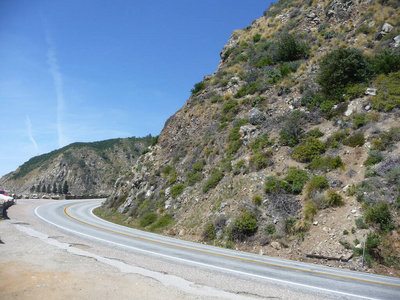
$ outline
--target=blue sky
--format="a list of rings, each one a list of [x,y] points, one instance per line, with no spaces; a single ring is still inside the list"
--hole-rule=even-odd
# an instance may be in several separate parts
[[[158,135],[168,117],[174,114],[189,98],[191,88],[205,76],[216,71],[220,59],[219,54],[234,30],[244,28],[262,15],[272,1],[249,0],[245,1],[211,0],[164,0],[142,1],[130,0],[0,0],[0,105],[2,120],[0,131],[2,143],[0,150],[0,177],[14,170],[31,157],[49,152],[74,142],[88,142],[120,137]]]

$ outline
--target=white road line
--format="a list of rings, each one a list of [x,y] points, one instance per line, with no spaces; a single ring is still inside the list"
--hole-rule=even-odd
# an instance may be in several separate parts
[[[234,273],[264,279],[281,283],[288,284],[310,289],[313,289],[329,293],[332,293],[345,296],[348,296],[360,299],[379,300],[376,298],[372,298],[338,291],[327,289],[309,285],[291,282],[289,281],[278,279],[260,275],[257,275],[240,271],[215,266],[208,264],[192,261],[185,259],[175,257],[155,252],[121,244],[110,241],[83,233],[78,232],[65,227],[54,223],[46,219],[39,215],[37,211],[39,207],[35,208],[35,214],[40,218],[45,221],[55,226],[67,231],[83,236],[98,240],[103,242],[130,249],[145,253],[163,257],[174,260],[202,266],[216,269],[224,271],[230,273]]]

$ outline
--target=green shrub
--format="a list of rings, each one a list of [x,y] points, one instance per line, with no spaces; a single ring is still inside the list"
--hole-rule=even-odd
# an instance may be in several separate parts
[[[377,95],[372,99],[372,107],[378,110],[388,112],[395,108],[400,108],[400,72],[395,73],[390,73],[388,76],[382,75],[377,78],[376,82],[378,89]]]
[[[341,130],[342,131],[338,131],[333,134],[332,135],[332,136],[327,139],[327,147],[330,148],[337,148],[341,142],[343,142],[346,138],[349,135],[347,131]]]
[[[175,169],[171,166],[169,165],[166,165],[166,167],[165,165],[161,171],[161,173],[168,175]]]
[[[333,190],[328,190],[327,193],[325,201],[326,206],[329,207],[334,207],[341,206],[344,204],[342,196]]]
[[[343,143],[344,144],[351,147],[359,147],[363,146],[365,142],[365,138],[363,133],[355,133],[344,140]]]
[[[147,227],[149,225],[154,223],[158,218],[158,217],[157,213],[151,212],[147,212],[149,213],[144,214],[142,218],[140,220],[140,226],[143,227]]]
[[[247,211],[243,213],[234,221],[232,230],[233,232],[234,237],[240,239],[244,238],[246,236],[250,236],[254,234],[257,231],[258,227],[257,221],[255,212]]]
[[[294,159],[300,162],[309,162],[311,161],[318,156],[326,151],[326,145],[322,142],[316,138],[312,137],[310,137],[305,140],[299,145],[295,148],[292,155],[293,159]]]
[[[323,134],[319,129],[320,128],[316,128],[312,130],[311,130],[308,132],[306,134],[307,137],[311,137],[318,138],[324,136],[324,132]]]
[[[275,224],[271,224],[273,223],[269,224],[265,227],[265,232],[269,235],[274,235],[276,233],[276,229]]]
[[[224,177],[224,173],[221,171],[217,169],[213,169],[211,172],[210,176],[203,186],[203,193],[207,193],[210,189],[215,188],[222,179]]]
[[[319,191],[325,190],[325,189],[329,188],[329,184],[327,178],[324,176],[319,176],[313,175],[310,181],[306,186],[306,193],[307,197],[311,196],[314,192]]]
[[[386,49],[381,52],[375,55],[374,59],[372,61],[372,68],[373,72],[377,75],[382,73],[387,74],[394,72],[396,72],[400,70],[400,51],[397,49]]]
[[[315,203],[315,202],[311,200],[307,200],[303,208],[303,213],[305,220],[313,220],[313,217],[316,213],[318,209],[318,208]]]
[[[191,89],[191,94],[194,95],[205,89],[206,85],[202,80],[201,82],[199,82],[195,84],[193,89]]]
[[[368,227],[365,223],[363,218],[361,217],[357,218],[355,220],[356,227],[359,229],[367,229]]]
[[[258,195],[253,195],[252,200],[255,205],[260,206],[262,203],[262,197]]]
[[[176,170],[175,170],[169,174],[168,186],[169,185],[173,185],[177,180]]]
[[[264,189],[266,193],[274,193],[278,192],[282,190],[287,190],[290,188],[287,182],[284,181],[272,176],[270,176],[266,178],[265,189]]]
[[[228,136],[228,140],[231,141],[237,141],[240,139],[240,135],[239,130],[240,132],[240,127],[248,123],[248,119],[239,119],[234,123],[233,127],[230,132]]]
[[[205,161],[198,161],[200,162],[195,162],[197,163],[193,164],[192,169],[194,172],[201,172],[203,170],[205,163]]]
[[[383,157],[380,151],[376,150],[372,150],[370,151],[369,151],[367,159],[364,163],[365,166],[371,166],[377,164],[383,160]]]
[[[356,129],[357,129],[367,124],[366,115],[365,113],[358,113],[360,114],[355,114],[353,117],[353,128]]]
[[[253,38],[253,42],[256,43],[260,41],[261,39],[261,34],[258,33],[254,35]]]
[[[223,116],[221,117],[221,121],[223,122],[228,121],[232,121],[234,117],[238,112],[240,108],[239,107],[238,101],[237,101],[233,99],[228,99],[230,100],[225,101],[222,106],[222,110]]]
[[[329,156],[324,157],[316,156],[307,166],[307,168],[311,170],[321,170],[326,171],[333,170],[339,168],[344,168],[344,166],[340,156],[333,157]]]
[[[392,127],[386,132],[382,132],[378,137],[374,138],[371,142],[373,149],[384,151],[391,147],[395,142],[400,141],[400,127]]]
[[[262,152],[259,152],[255,154],[250,158],[250,163],[253,165],[256,170],[261,170],[267,167],[268,165],[268,160],[267,155]]]
[[[173,220],[172,216],[168,214],[165,214],[150,226],[150,230],[153,231],[157,229],[165,227],[169,225]]]
[[[369,65],[365,57],[359,49],[340,48],[332,51],[325,56],[323,58],[320,64],[320,69],[318,74],[317,81],[320,85],[324,93],[337,99],[341,99],[345,87],[352,84],[364,82],[368,79],[369,73]]]
[[[262,77],[241,86],[237,93],[233,96],[236,98],[240,98],[243,97],[247,95],[252,95],[256,93],[257,93],[261,94],[269,88],[269,84],[275,83],[279,80],[281,76],[279,72],[270,73],[270,72],[265,74]]]
[[[278,44],[278,60],[283,61],[293,61],[308,57],[309,53],[309,47],[304,43],[297,41],[297,40],[293,35],[287,34],[283,34],[280,39],[279,43]]]
[[[182,183],[178,183],[180,184],[177,184],[171,187],[171,197],[174,199],[182,193],[185,188],[185,185]]]
[[[156,145],[158,141],[159,135],[156,135],[158,136],[152,137],[150,145],[153,146],[155,146]]]
[[[213,223],[210,222],[205,225],[205,228],[203,232],[203,236],[204,240],[209,241],[211,241],[215,239],[216,237],[216,233],[215,228]]]
[[[289,234],[293,234],[295,231],[295,225],[297,221],[294,217],[290,217],[285,220],[285,231]]]
[[[290,188],[289,191],[295,194],[299,194],[302,190],[304,185],[309,179],[309,177],[306,171],[295,167],[290,167],[287,175],[284,179],[289,185]]]
[[[267,134],[263,134],[262,136],[255,139],[253,143],[250,144],[251,149],[255,152],[259,151],[265,148],[273,145],[273,141],[270,141]]]
[[[304,135],[304,131],[302,127],[304,126],[305,122],[304,117],[304,113],[298,110],[294,110],[287,118],[287,120],[283,126],[280,132],[280,141],[283,145],[287,145],[292,147],[298,144]]]
[[[394,228],[394,225],[391,219],[391,216],[389,207],[387,203],[385,202],[381,202],[371,207],[368,207],[364,217],[365,218],[365,222],[370,223],[374,223],[379,225],[381,229],[385,231],[390,230]]]
[[[345,98],[348,100],[352,100],[354,99],[363,97],[368,86],[364,83],[360,84],[358,84],[347,86],[345,90]]]
[[[186,177],[187,175],[187,182],[189,186],[193,186],[196,182],[198,182],[202,180],[202,176],[201,173],[196,172],[192,171],[194,172],[187,172]]]

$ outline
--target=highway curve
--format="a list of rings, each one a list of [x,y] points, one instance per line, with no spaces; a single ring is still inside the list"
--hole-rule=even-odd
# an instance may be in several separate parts
[[[272,284],[323,296],[338,299],[400,299],[400,279],[327,267],[275,258],[221,248],[190,242],[124,227],[101,219],[95,216],[92,211],[101,204],[101,200],[81,200],[79,201],[58,201],[40,206],[35,211],[36,215],[43,220],[61,229],[88,239],[128,251],[149,255],[183,264],[197,267],[209,271],[267,284]]]

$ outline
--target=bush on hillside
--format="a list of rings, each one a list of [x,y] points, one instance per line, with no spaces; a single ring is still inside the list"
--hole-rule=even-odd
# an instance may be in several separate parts
[[[247,211],[243,213],[233,222],[232,232],[233,238],[240,240],[243,240],[245,237],[253,235],[257,230],[258,226],[255,212]]]
[[[183,191],[185,189],[185,185],[182,183],[178,183],[180,184],[177,184],[171,187],[171,197],[174,199],[180,195]]]
[[[394,72],[396,72],[400,70],[400,50],[398,49],[386,49],[380,52],[381,53],[376,54],[372,61],[372,69],[373,71],[376,75],[381,74],[388,74]]]
[[[299,41],[292,35],[290,34],[283,34],[280,39],[278,45],[278,60],[286,62],[287,61],[293,61],[308,57],[309,53],[309,48],[306,44]]]
[[[302,190],[304,185],[309,179],[309,177],[306,171],[295,167],[290,167],[287,176],[283,179],[289,184],[290,188],[289,191],[295,194],[299,194]]]
[[[364,82],[368,79],[369,73],[369,65],[365,57],[360,50],[348,48],[340,48],[332,51],[325,56],[323,58],[320,64],[320,69],[318,74],[317,81],[320,85],[324,93],[332,97],[340,99],[346,86],[353,84]]]
[[[334,207],[341,206],[344,204],[342,196],[333,190],[328,190],[327,193],[325,201],[326,207]]]
[[[195,87],[191,89],[191,94],[194,95],[195,95],[201,91],[205,89],[206,85],[203,81],[197,83],[193,86]]]
[[[325,152],[326,150],[326,145],[322,142],[316,138],[312,137],[309,137],[300,144],[295,148],[292,155],[293,159],[294,159],[300,162],[310,162],[321,154]]]
[[[140,220],[140,226],[143,227],[147,227],[149,225],[154,223],[158,218],[158,217],[157,213],[151,212],[149,212],[144,215],[143,216]]]
[[[368,207],[364,217],[366,223],[374,223],[380,226],[380,229],[386,231],[393,229],[394,225],[391,219],[391,216],[389,207],[387,203],[385,202],[381,202],[371,207]]]
[[[363,133],[356,133],[343,140],[343,144],[352,147],[359,147],[363,146],[365,142],[365,138]]]
[[[283,126],[280,132],[280,142],[285,145],[292,147],[298,144],[303,136],[304,136],[304,132],[303,127],[305,123],[304,117],[304,113],[298,110],[294,110],[287,118],[287,120]]]
[[[307,166],[307,168],[311,170],[317,170],[326,171],[333,170],[338,168],[343,169],[344,165],[340,157],[340,156],[333,157],[329,156],[324,157],[316,156]]]
[[[203,193],[206,193],[211,189],[215,188],[223,177],[224,177],[224,173],[221,171],[217,169],[213,169],[211,172],[211,174],[207,181],[205,183],[203,187]]]
[[[377,78],[375,82],[377,85],[378,91],[377,95],[373,98],[372,103],[373,108],[382,111],[388,112],[395,108],[400,108],[400,70],[399,72],[388,74],[390,75],[382,75]]]

